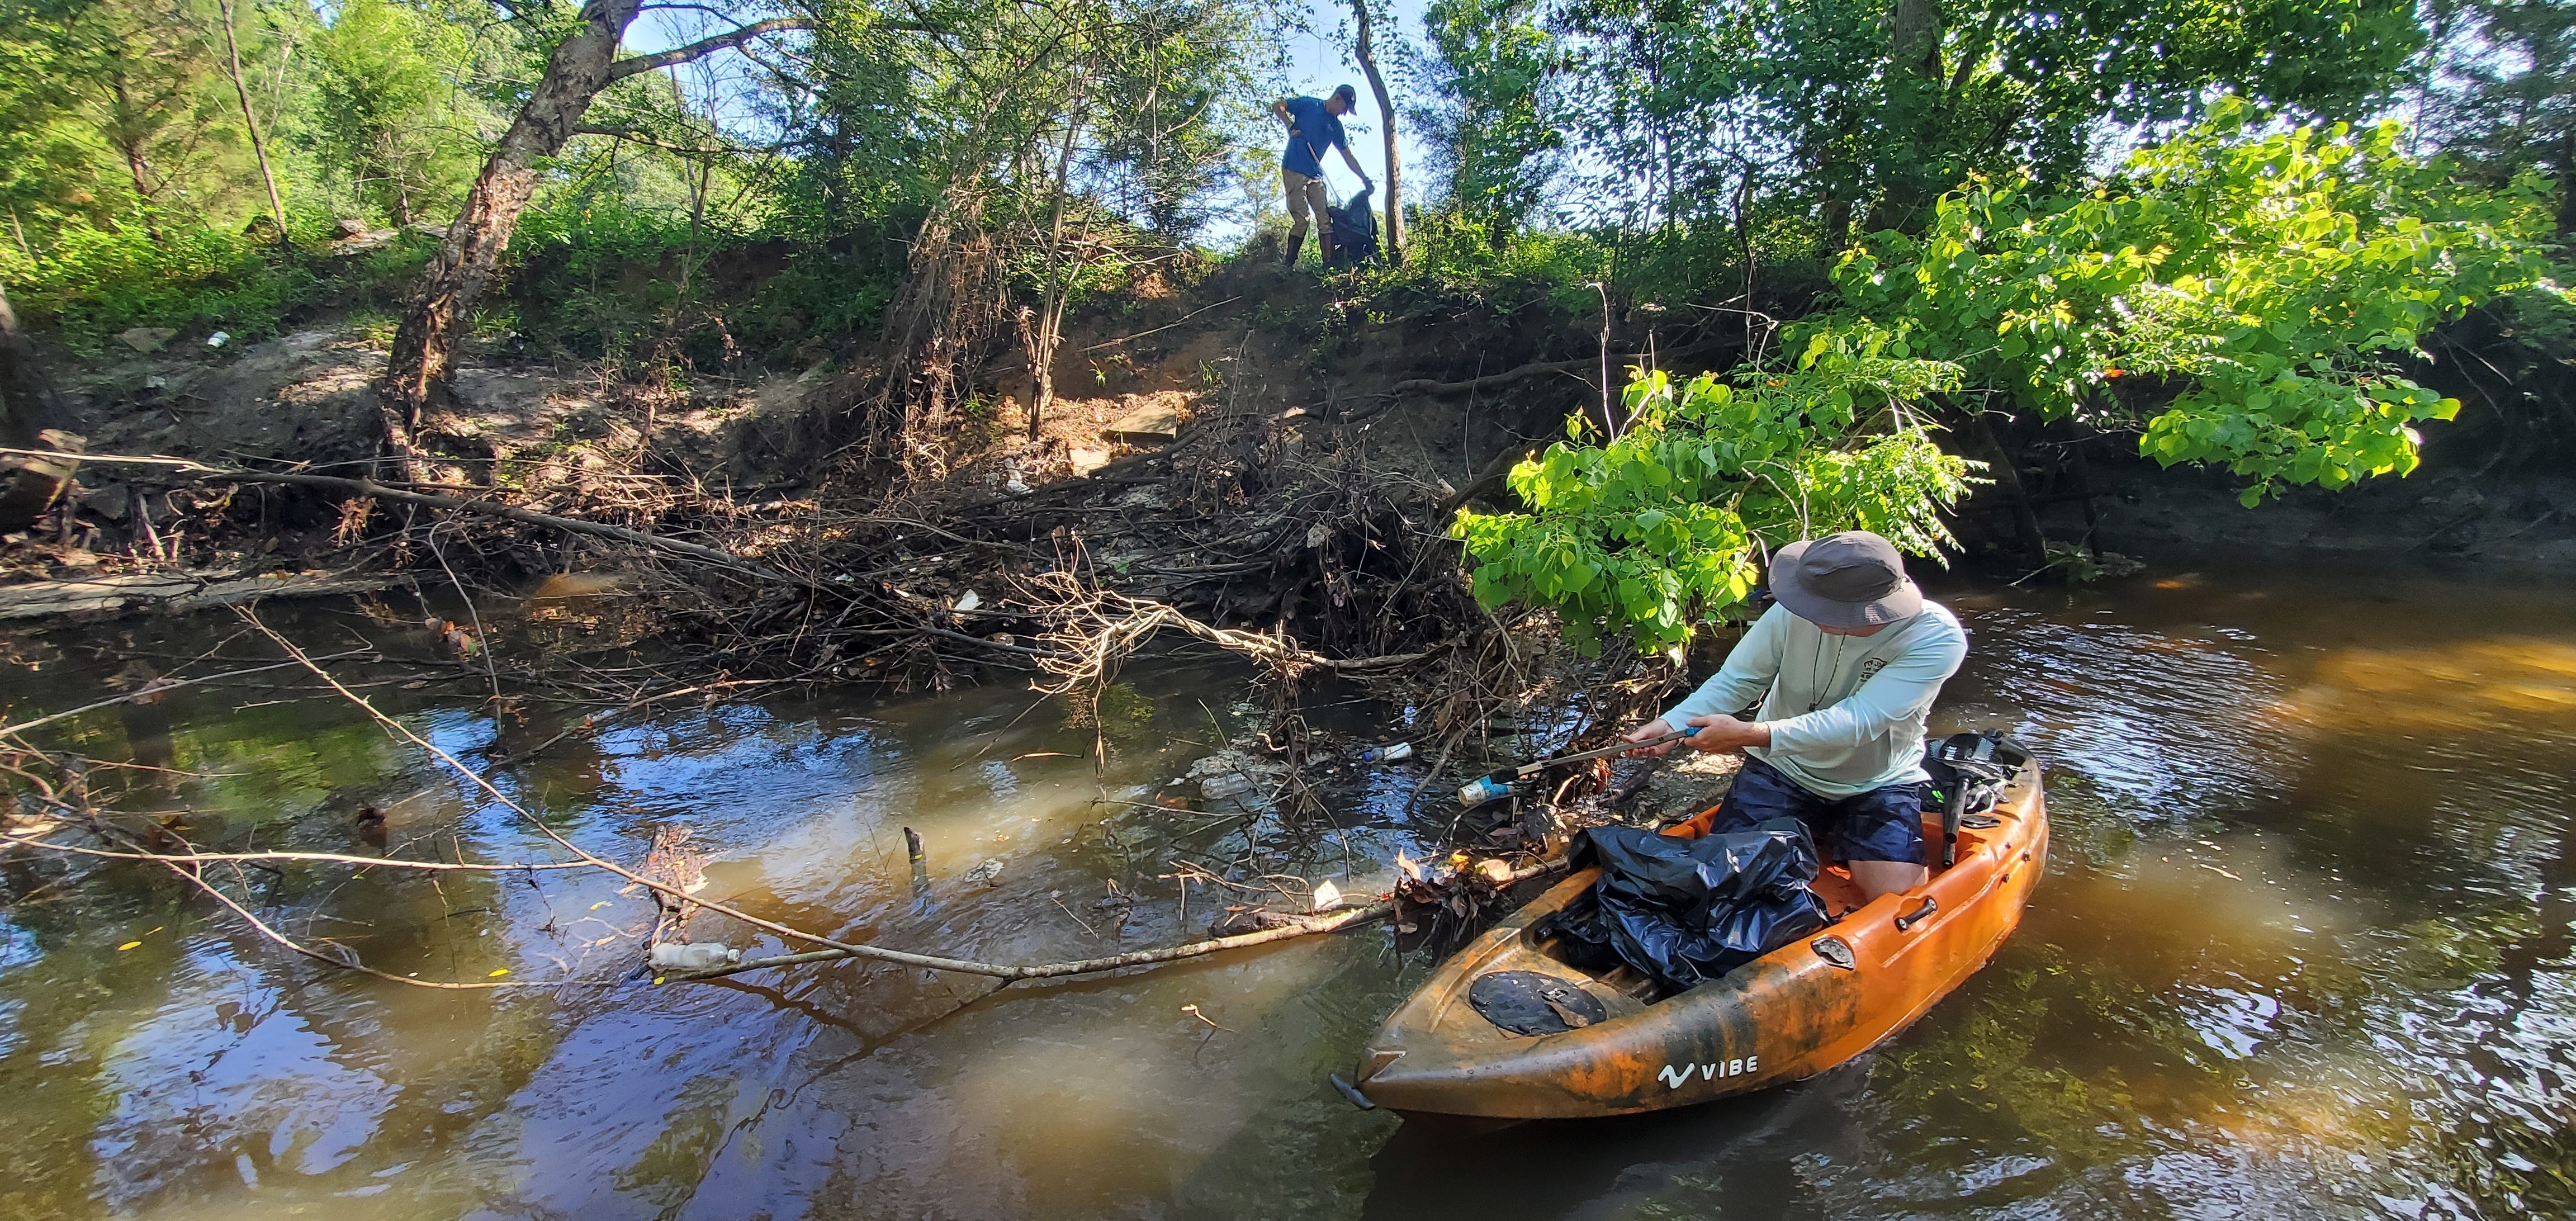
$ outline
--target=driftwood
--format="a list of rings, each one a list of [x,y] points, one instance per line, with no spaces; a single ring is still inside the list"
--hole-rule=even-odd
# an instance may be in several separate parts
[[[0,449],[0,455],[69,459],[90,463],[155,466],[204,482],[294,486],[309,487],[349,495],[493,517],[629,543],[718,565],[769,581],[805,587],[812,583],[778,572],[721,549],[591,521],[540,513],[487,500],[471,500],[392,487],[372,479],[220,468],[178,458],[80,454],[76,455],[39,450]]]
[[[48,580],[0,588],[0,620],[21,620],[80,613],[155,610],[176,614],[281,597],[316,597],[377,590],[393,584],[392,578],[323,572],[273,573],[253,576],[206,570],[142,573],[83,579]]]

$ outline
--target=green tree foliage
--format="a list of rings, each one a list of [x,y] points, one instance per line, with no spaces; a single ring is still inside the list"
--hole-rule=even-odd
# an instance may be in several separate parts
[[[1850,254],[1834,274],[1846,308],[1812,329],[1818,349],[1884,336],[1891,349],[1958,363],[1976,392],[2051,418],[2082,413],[2101,428],[2142,428],[2141,451],[2159,461],[2220,463],[2246,480],[2249,506],[2281,482],[2340,487],[2360,478],[2415,468],[2419,421],[2450,418],[2460,407],[2397,369],[2433,326],[2547,274],[2536,244],[2549,222],[2534,182],[2498,192],[2462,186],[2448,160],[2404,157],[2399,125],[2269,128],[2253,107],[2231,100],[2188,136],[2139,152],[2117,178],[2086,194],[2050,195],[2024,177],[1978,183],[1941,201],[1930,230],[1918,238],[1880,233]]]
[[[364,202],[399,226],[454,207],[459,184],[472,173],[477,147],[469,117],[455,113],[442,67],[465,62],[452,30],[396,0],[342,0],[330,21],[312,40],[313,88],[310,100],[311,143],[328,174],[342,185],[348,199]]]
[[[1533,214],[1556,170],[1565,135],[1546,121],[1540,95],[1557,55],[1556,38],[1537,22],[1537,0],[1432,0],[1422,15],[1429,62],[1418,76],[1432,103],[1416,107],[1415,117],[1432,152],[1431,169],[1446,176],[1451,203],[1464,217],[1485,227],[1488,240],[1506,239]]]
[[[1950,539],[1938,516],[1964,490],[1969,465],[1937,448],[1915,409],[1928,395],[1959,388],[1955,364],[1887,356],[1882,343],[1874,350],[1812,352],[1793,369],[1726,381],[1706,374],[1678,388],[1662,373],[1644,374],[1626,390],[1627,420],[1617,437],[1585,445],[1597,428],[1575,416],[1569,438],[1512,470],[1508,482],[1527,510],[1493,514],[1462,512],[1451,529],[1475,559],[1474,592],[1489,607],[1516,599],[1556,609],[1567,637],[1587,649],[1622,631],[1645,653],[1678,649],[1698,624],[1742,601],[1759,578],[1755,553],[1833,529],[1871,529],[1923,554]]]
[[[1651,653],[1686,641],[1690,624],[1743,598],[1757,549],[1844,528],[1875,529],[1921,555],[1945,540],[1938,515],[1959,493],[1968,468],[1936,447],[1919,409],[2006,407],[2141,432],[2142,452],[2163,462],[2221,463],[2246,480],[2248,505],[2284,482],[2334,487],[2416,465],[2419,421],[2448,418],[2459,407],[2396,368],[2431,327],[2546,273],[2534,243],[2549,223],[2536,183],[2497,193],[2462,186],[2446,161],[2403,156],[2398,126],[2278,127],[2245,102],[2221,101],[2205,125],[2133,156],[2121,174],[2084,193],[2047,193],[2023,174],[1942,198],[1926,234],[1878,233],[1836,268],[1841,306],[1797,327],[1791,368],[1699,380],[1677,395],[1659,374],[1631,386],[1627,431],[1598,443],[1562,442],[1510,474],[1526,512],[1461,515],[1454,528],[1474,560],[1478,597],[1553,606],[1579,642],[1622,631]]]
[[[1529,8],[1456,0],[1426,14],[1435,62],[1455,83],[1438,92],[1435,123],[1460,207],[1495,190],[1485,167],[1525,164],[1534,132],[1557,136],[1554,202],[1616,245],[1619,282],[1644,298],[1697,292],[1759,261],[1766,228],[1769,246],[1819,274],[1855,230],[1920,229],[1934,199],[1972,174],[2029,173],[2046,189],[2075,183],[2105,137],[2196,118],[2208,98],[2229,93],[2299,118],[2361,118],[2390,99],[2427,34],[2403,0],[2269,0],[2249,5],[2192,0],[2110,0],[2105,4],[1990,0],[1964,5],[1918,0],[1735,0],[1708,6],[1668,0],[1533,0]]]
[[[8,0],[0,5],[0,55],[15,69],[0,87],[0,114],[7,115],[5,146],[15,155],[5,172],[11,205],[45,218],[158,229],[165,213],[183,217],[245,191],[254,180],[247,139],[218,61],[220,30],[210,4],[191,0]]]

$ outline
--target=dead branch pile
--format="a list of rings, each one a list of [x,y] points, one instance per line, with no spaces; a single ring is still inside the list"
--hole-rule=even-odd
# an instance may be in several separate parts
[[[980,367],[1003,337],[1010,306],[1000,247],[975,219],[983,211],[977,202],[954,191],[914,238],[903,283],[887,312],[881,369],[844,383],[841,409],[822,416],[823,426],[815,439],[830,442],[832,450],[854,447],[853,468],[870,471],[892,463],[914,478],[936,478],[946,474],[947,436],[957,412],[970,396]]]

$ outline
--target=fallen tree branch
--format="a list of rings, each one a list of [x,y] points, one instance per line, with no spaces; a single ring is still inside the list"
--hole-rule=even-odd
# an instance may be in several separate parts
[[[1043,606],[1051,603],[1060,617],[1058,627],[1046,637],[1056,648],[1041,663],[1060,680],[1054,691],[1060,694],[1104,680],[1116,663],[1166,627],[1269,663],[1292,674],[1313,667],[1351,676],[1398,670],[1432,656],[1430,651],[1350,659],[1329,658],[1298,646],[1285,637],[1221,628],[1199,621],[1165,603],[1108,592],[1085,593],[1064,573],[1038,577],[1039,584],[1057,586],[1033,600]]]
[[[203,571],[145,572],[103,577],[50,579],[0,587],[0,620],[36,619],[87,613],[119,613],[147,609],[176,614],[278,597],[314,598],[380,590],[395,582],[388,576],[349,576],[327,572],[246,574]]]
[[[1038,979],[1097,973],[1196,957],[1308,935],[1338,931],[1383,919],[1396,913],[1397,903],[1392,900],[1319,916],[1303,917],[1277,928],[1150,950],[1141,950],[1105,957],[1046,964],[1010,965],[917,956],[914,965],[1008,980]],[[754,970],[858,957],[839,948],[753,959],[699,972],[668,974],[663,979],[681,982],[709,979]]]
[[[101,709],[132,701],[146,692],[137,691],[0,728],[0,738]],[[298,662],[291,660],[194,678],[159,681],[148,689],[150,693],[157,694],[185,687],[296,666]],[[378,657],[373,650],[359,650],[328,655],[318,660],[338,660]]]
[[[498,981],[458,982],[423,980],[340,959],[304,944],[274,928],[202,877],[198,871],[181,865],[180,858],[160,857],[154,858],[179,877],[195,886],[246,922],[261,936],[297,954],[339,969],[352,971],[388,982],[425,989],[451,991],[480,991],[540,987],[557,987],[568,983],[609,982],[566,979],[535,981]]]
[[[158,863],[183,862],[330,863],[436,872],[478,872],[497,873],[585,869],[593,867],[583,861],[555,862],[476,863],[409,860],[309,851],[223,852],[174,854],[139,851],[113,851],[20,838],[0,839],[0,846],[21,846],[97,858],[146,861]]]
[[[1429,378],[1411,379],[1392,384],[1381,394],[1388,396],[1415,394],[1447,396],[1494,388],[1545,375],[1597,369],[1601,361],[1596,355],[1566,361],[1529,363],[1497,373],[1455,382],[1444,382]],[[1616,358],[1628,366],[1685,358],[1740,343],[1740,339],[1729,337],[1702,341],[1654,353],[1637,353]]]
[[[869,954],[894,953],[850,944],[746,913],[722,903],[698,899],[579,847],[551,825],[524,808],[454,756],[381,711],[363,697],[346,687],[284,637],[247,610],[242,616],[273,643],[382,726],[428,753],[582,862],[644,887],[787,938]]]
[[[693,558],[775,582],[810,588],[814,583],[773,570],[724,550],[597,522],[531,511],[487,500],[472,500],[395,488],[371,479],[213,467],[186,459],[89,454],[73,455],[49,451],[0,448],[0,455],[47,457],[92,463],[161,466],[203,482],[266,484],[310,487],[356,496],[494,517],[633,544]]]
[[[1009,965],[918,956],[915,965],[1012,981],[1093,974],[1188,959],[1305,936],[1341,931],[1399,915],[1402,900],[1390,898],[1362,907],[1331,913],[1291,917],[1279,927],[1173,946],[1095,958],[1043,964]],[[839,960],[858,956],[835,948],[744,961],[704,971],[666,974],[665,981],[690,982],[770,968]],[[1563,870],[1567,864],[1562,859],[1539,862],[1510,872],[1501,884],[1505,886]]]
[[[1077,354],[1096,351],[1116,346],[1181,325],[1200,315],[1241,300],[1241,296],[1237,295],[1193,311],[1172,322],[1075,350]]]

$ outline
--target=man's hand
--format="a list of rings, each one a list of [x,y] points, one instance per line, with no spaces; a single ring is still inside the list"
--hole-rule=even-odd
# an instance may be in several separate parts
[[[1683,740],[1684,744],[1703,752],[1721,752],[1738,750],[1750,746],[1768,746],[1772,738],[1767,725],[1746,722],[1731,716],[1711,715],[1690,718],[1688,724],[1699,728],[1699,732]]]
[[[1624,741],[1645,741],[1673,732],[1665,719],[1658,718],[1644,724],[1624,735]],[[1675,743],[1665,742],[1656,745],[1629,750],[1621,756],[1627,758],[1641,758],[1662,757],[1670,752]]]

